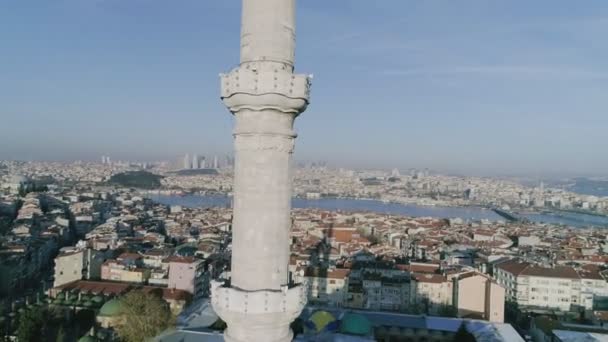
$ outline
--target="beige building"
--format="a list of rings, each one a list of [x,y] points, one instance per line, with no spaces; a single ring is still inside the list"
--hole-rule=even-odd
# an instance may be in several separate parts
[[[486,275],[476,272],[466,272],[453,277],[454,281],[454,306],[457,310],[458,317],[463,317],[481,319],[487,320],[491,322],[504,323],[504,317],[505,289],[499,285]]]
[[[608,282],[596,266],[588,265],[577,268],[566,266],[559,266],[545,267],[517,260],[509,260],[496,265],[494,275],[497,282],[505,287],[507,291],[507,299],[516,302],[521,306],[531,309],[537,308],[541,310],[550,309],[555,309],[566,312],[583,308],[588,310],[592,309],[594,296],[602,297],[608,295]]]
[[[85,279],[100,279],[101,275],[101,266],[104,260],[104,257],[102,253],[91,249],[79,249],[71,247],[67,247],[62,249],[60,253],[55,259],[54,287],[60,286],[75,281]]]
[[[307,291],[308,298],[310,302],[322,303],[325,305],[336,307],[344,307],[347,299],[348,291],[348,278],[350,271],[349,269],[309,269],[305,272],[304,279],[304,284]]]
[[[184,257],[174,256],[169,259],[169,269],[168,288],[172,289],[183,290],[195,296],[201,295],[203,290],[203,285],[204,261],[190,257]]]
[[[140,268],[133,266],[126,265],[115,260],[111,260],[105,262],[102,266],[102,274],[101,278],[105,280],[143,284],[147,283],[150,276],[150,269],[146,269]]]
[[[422,310],[431,314],[437,314],[442,306],[448,306],[453,304],[453,286],[452,281],[448,280],[445,276],[437,274],[424,274],[412,273],[411,278],[411,304],[419,306]]]
[[[409,305],[411,285],[409,276],[399,275],[401,276],[384,276],[380,273],[370,273],[368,272],[363,274],[362,282],[362,286],[364,297],[364,308],[376,310],[396,311],[408,309]]]

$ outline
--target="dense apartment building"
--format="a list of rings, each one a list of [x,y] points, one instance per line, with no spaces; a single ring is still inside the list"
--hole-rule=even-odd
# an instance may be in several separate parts
[[[608,283],[605,277],[595,265],[587,265],[576,269],[570,266],[555,266],[545,267],[514,259],[502,262],[496,265],[494,274],[497,282],[505,287],[507,291],[507,299],[516,302],[521,306],[542,309],[548,308],[563,311],[577,311],[581,309],[592,310],[594,298],[608,295]]]
[[[418,309],[420,309],[431,314],[437,314],[443,306],[447,306],[452,305],[453,299],[453,283],[446,276],[439,274],[427,274],[413,273],[411,275],[412,281],[411,296],[410,300],[411,304],[416,305]]]
[[[141,255],[133,253],[123,253],[116,259],[108,260],[103,263],[101,270],[101,279],[106,280],[133,283],[146,284],[150,276],[150,269],[144,267]]]
[[[505,289],[494,281],[487,275],[475,271],[471,272],[466,272],[453,276],[454,286],[454,295],[453,302],[456,309],[458,317],[462,317],[484,319],[493,322],[500,323],[504,322]]]
[[[378,310],[398,311],[407,309],[409,305],[410,299],[411,284],[409,275],[403,273],[398,276],[389,276],[379,273],[365,272],[362,276],[362,289],[364,294],[363,307],[367,309]]]
[[[427,313],[436,315],[441,313],[444,308],[453,307],[459,317],[477,318],[495,322],[504,322],[505,289],[488,276],[472,270],[451,274],[444,274],[439,271],[438,265],[417,263],[408,265],[400,265],[402,269],[377,268],[331,269],[308,268],[296,281],[302,281],[307,287],[308,302],[335,307],[403,312]],[[410,268],[420,272],[410,272]]]
[[[168,259],[169,265],[169,269],[168,288],[172,289],[183,290],[191,294],[196,297],[203,294],[205,287],[205,282],[203,281],[204,269],[204,261],[193,257],[187,257],[173,256]]]
[[[65,247],[60,250],[60,254],[55,258],[54,281],[53,287],[60,286],[77,280],[88,279],[96,280],[101,278],[101,268],[104,261],[104,254],[93,249],[85,248]]]
[[[344,307],[348,296],[349,269],[328,269],[310,268],[305,271],[303,281],[310,302],[316,302],[335,307]]]

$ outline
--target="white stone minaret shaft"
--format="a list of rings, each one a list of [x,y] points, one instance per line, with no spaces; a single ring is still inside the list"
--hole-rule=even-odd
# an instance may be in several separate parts
[[[229,73],[221,76],[222,99],[236,119],[234,133],[235,155],[234,206],[231,279],[230,284],[214,283],[212,297],[213,308],[229,324],[224,336],[227,341],[241,342],[250,341],[290,341],[293,337],[289,325],[300,313],[305,303],[305,296],[302,287],[289,284],[288,266],[292,185],[291,163],[296,134],[293,129],[294,120],[308,105],[310,83],[307,76],[293,74],[295,39],[295,0],[243,0],[240,65]]]

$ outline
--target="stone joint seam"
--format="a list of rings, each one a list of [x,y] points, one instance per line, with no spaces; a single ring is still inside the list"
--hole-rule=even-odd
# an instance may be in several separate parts
[[[233,288],[223,287],[219,282],[215,282],[212,286],[212,303],[214,307],[224,311],[236,312],[244,314],[261,314],[284,313],[300,312],[306,303],[305,291],[303,287],[299,286],[281,291],[262,290],[258,291],[246,291]]]
[[[220,75],[221,81],[221,98],[228,98],[239,93],[251,95],[259,95],[274,94],[294,99],[302,99],[308,101],[310,93],[310,79],[307,75],[295,74],[285,69],[281,69],[253,71],[239,67],[226,74]]]
[[[234,140],[235,151],[260,151],[269,150],[281,152],[293,153],[295,146],[295,140],[293,136],[279,135],[249,134],[240,134],[236,133]]]

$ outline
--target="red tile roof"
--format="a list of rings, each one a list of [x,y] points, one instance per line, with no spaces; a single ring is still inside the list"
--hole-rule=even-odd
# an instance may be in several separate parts
[[[58,293],[64,291],[77,291],[85,293],[119,296],[134,290],[141,290],[147,293],[156,293],[166,300],[180,300],[189,301],[192,297],[192,295],[186,291],[177,289],[171,289],[153,286],[145,286],[133,284],[102,281],[90,281],[80,280],[57,287],[53,289]]]
[[[441,283],[448,282],[447,278],[442,275],[436,274],[419,274],[413,273],[412,275],[412,279],[422,283]]]
[[[578,279],[581,278],[574,268],[567,266],[562,266],[546,267],[535,265],[529,263],[516,260],[511,260],[498,264],[496,267],[514,275],[519,275],[543,277],[557,278]]]
[[[329,278],[334,279],[344,279],[348,277],[350,273],[350,269],[332,269],[328,270],[326,269],[312,268],[308,268],[305,273],[306,277]]]
[[[190,264],[195,262],[199,260],[193,257],[189,257],[175,256],[175,255],[166,259],[167,262],[179,263],[183,263]]]
[[[440,265],[436,264],[411,263],[413,264],[405,265],[397,265],[397,268],[402,270],[419,273],[435,273],[439,270],[439,266]]]
[[[601,269],[598,265],[590,264],[589,265],[585,265],[581,267],[578,271],[579,276],[583,279],[587,279],[604,280],[604,276],[603,278],[601,274],[600,275]]]
[[[121,254],[116,258],[119,259],[132,259],[137,260],[142,258],[142,256],[138,254],[134,253],[130,253],[126,252]]]

